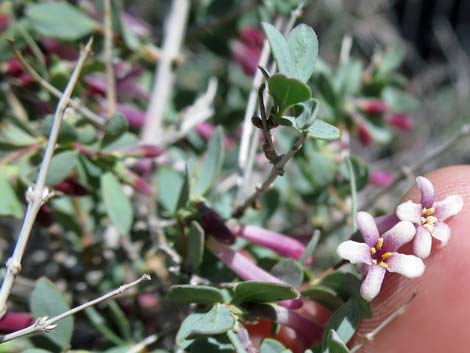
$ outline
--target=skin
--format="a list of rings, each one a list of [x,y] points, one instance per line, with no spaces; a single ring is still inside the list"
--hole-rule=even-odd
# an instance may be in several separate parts
[[[470,348],[470,307],[469,303],[470,295],[470,166],[453,166],[434,171],[426,176],[432,181],[436,190],[436,201],[452,194],[460,194],[464,199],[464,207],[461,213],[445,222],[452,228],[452,235],[446,248],[439,248],[439,241],[433,239],[433,246],[431,256],[425,260],[426,268],[425,273],[419,279],[411,280],[395,274],[387,274],[380,295],[371,303],[374,314],[373,319],[362,321],[358,333],[350,346],[352,347],[362,335],[372,330],[399,307],[409,300],[414,291],[417,295],[404,314],[393,321],[370,342],[365,344],[360,353],[417,353],[468,352]],[[419,202],[419,191],[415,185],[403,199]],[[410,253],[412,248],[407,245],[402,251]]]

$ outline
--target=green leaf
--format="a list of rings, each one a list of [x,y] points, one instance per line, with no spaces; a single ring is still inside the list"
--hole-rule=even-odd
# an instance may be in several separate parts
[[[329,331],[327,338],[327,344],[329,352],[330,353],[350,353],[350,351],[347,347],[345,343],[344,343],[336,332],[336,331],[332,329],[332,330]]]
[[[303,269],[299,262],[295,261],[291,259],[282,259],[271,269],[271,273],[276,277],[285,282],[289,284],[295,288],[300,287],[303,281]]]
[[[0,188],[1,192],[0,203],[0,217],[10,217],[21,218],[23,215],[24,206],[19,200],[12,185],[11,184],[5,170],[2,167],[0,170]]]
[[[176,210],[183,208],[186,206],[189,200],[190,194],[190,175],[187,164],[185,168],[185,173],[184,177],[183,182],[179,191],[177,204],[176,205]]]
[[[338,108],[339,100],[338,96],[333,87],[333,85],[330,80],[324,73],[320,73],[314,77],[316,77],[315,83],[321,95],[326,102],[334,111]]]
[[[167,167],[161,167],[157,172],[154,181],[156,191],[157,190],[165,190],[165,192],[157,192],[157,201],[161,204],[162,208],[172,214],[176,213],[180,191],[184,182],[184,179],[181,173]]]
[[[24,349],[23,353],[50,353],[52,352],[43,349],[35,348],[30,348],[25,350]]]
[[[404,51],[400,48],[395,48],[388,50],[382,54],[377,74],[382,77],[387,77],[400,67],[404,57]]]
[[[29,134],[27,131],[9,121],[8,121],[1,124],[0,129],[2,137],[3,142],[9,143],[20,147],[25,146],[25,147],[35,143],[37,143],[37,139]]]
[[[338,336],[342,341],[347,343],[352,337],[355,332],[360,319],[360,309],[358,305],[354,300],[350,299],[350,300],[342,305],[332,316],[326,325],[325,332],[328,332],[332,329],[336,331]],[[322,345],[324,349],[327,348],[327,337],[324,336]]]
[[[75,7],[67,3],[61,2],[59,3],[54,3],[32,4],[26,7],[26,16],[31,24],[33,29],[42,35],[48,37],[52,37],[65,40],[76,40],[97,30],[99,26],[94,20]]]
[[[224,159],[224,135],[221,127],[218,127],[216,130],[209,143],[205,154],[199,169],[196,182],[193,190],[193,194],[202,196],[213,186],[220,173]]]
[[[302,130],[309,128],[314,122],[317,117],[319,110],[319,100],[312,98],[307,101],[299,104],[294,107],[294,112],[296,116],[296,119],[295,123],[296,127]]]
[[[290,76],[291,68],[293,65],[290,52],[288,43],[284,37],[279,31],[279,30],[270,24],[263,21],[262,26],[268,40],[279,71],[280,73],[285,75]]]
[[[187,246],[186,257],[184,261],[186,267],[188,271],[194,272],[201,264],[203,259],[204,249],[204,238],[205,234],[203,229],[196,221],[192,221],[189,227],[187,237]]]
[[[207,336],[216,335],[227,332],[235,326],[236,321],[233,315],[225,305],[219,304],[215,304],[210,311],[205,314],[192,324],[193,326],[189,333],[187,337],[191,339],[194,338],[198,338],[202,336]]]
[[[316,285],[302,291],[302,296],[312,300],[320,304],[326,308],[333,312],[339,308],[343,303],[343,301],[334,290],[328,287],[320,285]]]
[[[195,341],[187,338],[193,327],[195,323],[199,321],[205,314],[203,313],[193,313],[188,316],[185,319],[182,323],[177,333],[176,338],[176,343],[180,348],[185,349]]]
[[[102,149],[103,148],[111,144],[119,139],[123,135],[128,131],[129,125],[127,120],[121,113],[117,113],[112,116],[107,125],[105,131],[101,144]]]
[[[47,278],[43,277],[37,281],[31,295],[29,305],[32,313],[35,318],[47,316],[47,317],[51,318],[64,312],[70,309],[63,295],[57,287]],[[72,337],[73,329],[73,317],[68,317],[58,322],[58,326],[51,332],[46,334],[45,336],[56,344],[62,349],[66,348],[69,344]]]
[[[273,98],[275,103],[279,108],[279,115],[283,115],[286,110],[295,105],[305,101],[311,98],[311,90],[307,85],[296,79],[290,78],[281,74],[278,74],[271,76],[268,82],[269,90]]]
[[[292,63],[289,69],[289,77],[295,78],[303,82],[307,82],[313,73],[318,53],[318,42],[317,37],[314,31],[311,27],[304,24],[299,24],[288,35],[287,41]]]
[[[215,337],[205,337],[191,341],[191,344],[185,351],[192,353],[234,353],[234,347],[229,341],[228,343],[225,335],[220,335]],[[157,351],[153,353],[158,353]]]
[[[62,120],[60,127],[57,142],[60,144],[71,143],[76,142],[78,138],[77,133],[76,127],[66,120]],[[41,124],[41,133],[45,136],[49,136],[50,132],[52,128],[54,117],[52,116],[47,116]]]
[[[243,303],[247,302],[258,303],[266,303],[275,302],[281,300],[285,300],[298,298],[299,294],[293,287],[287,284],[256,281],[247,281],[237,284],[234,289],[233,302],[236,303]]]
[[[106,211],[112,222],[121,234],[125,234],[129,232],[131,228],[133,220],[133,208],[128,198],[124,192],[122,186],[116,177],[112,173],[108,172],[101,176],[101,187],[103,200],[106,210]]]
[[[66,151],[59,153],[52,158],[46,180],[47,185],[54,185],[62,181],[69,176],[72,171],[76,166],[78,162],[78,155],[76,151]]]
[[[191,303],[206,304],[219,303],[223,303],[224,301],[223,295],[221,291],[216,288],[210,286],[200,285],[175,285],[170,287],[167,295],[170,300],[179,303],[187,304]]]
[[[292,351],[288,349],[282,344],[282,343],[274,339],[270,338],[265,338],[262,342],[260,348],[260,353],[287,353]]]
[[[392,112],[407,112],[411,111],[416,110],[420,103],[411,95],[405,92],[395,88],[388,87],[383,90],[382,96],[385,101],[389,106]]]
[[[353,95],[357,95],[362,83],[362,65],[360,61],[354,60],[350,60],[346,62],[341,64],[336,75],[335,80],[335,85],[336,91],[340,94],[342,98]]]
[[[313,123],[308,129],[309,136],[317,139],[330,141],[339,139],[341,136],[341,131],[336,127],[332,125],[321,120],[316,119]]]

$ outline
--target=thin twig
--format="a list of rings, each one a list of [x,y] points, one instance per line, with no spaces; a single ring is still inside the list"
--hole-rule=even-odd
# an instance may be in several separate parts
[[[238,206],[234,211],[232,215],[236,218],[242,216],[246,209],[253,206],[258,199],[266,192],[269,190],[272,184],[276,178],[284,173],[284,168],[287,163],[295,154],[302,146],[306,140],[308,136],[308,132],[302,132],[301,136],[300,136],[296,142],[289,151],[289,152],[282,156],[277,163],[274,164],[272,168],[270,173],[261,185],[262,186],[257,187],[254,193]]]
[[[108,117],[111,117],[116,111],[116,85],[113,66],[113,46],[112,17],[111,0],[103,0],[104,4],[104,57],[106,72],[106,94],[108,106]]]
[[[54,152],[57,139],[59,134],[60,126],[66,112],[67,105],[85,61],[90,52],[93,40],[91,38],[87,44],[81,51],[79,59],[62,96],[58,103],[53,123],[44,155],[36,182],[34,186],[29,188],[26,194],[28,204],[25,216],[20,233],[17,240],[13,254],[7,262],[6,273],[0,291],[0,316],[4,315],[6,311],[6,303],[16,276],[20,272],[22,259],[25,251],[36,216],[40,208],[52,195],[46,185],[46,179],[49,168]]]
[[[356,221],[357,205],[357,190],[355,174],[354,169],[351,158],[349,155],[346,159],[347,164],[349,173],[350,181],[351,203],[351,212],[350,212],[352,227],[352,233],[355,233],[357,229]]]
[[[181,112],[181,117],[182,125],[176,130],[167,134],[170,135],[161,142],[162,146],[170,145],[183,138],[197,125],[209,119],[214,113],[213,103],[217,91],[218,83],[217,79],[215,77],[211,77],[208,84],[206,92],[195,100],[193,104]]]
[[[265,141],[263,145],[263,150],[267,159],[274,164],[277,161],[278,157],[274,147],[273,138],[270,129],[268,125],[268,117],[266,111],[266,107],[265,107],[263,94],[265,87],[264,83],[259,87],[258,94],[259,108],[260,112],[262,125],[262,129],[263,136]]]
[[[451,148],[461,139],[470,135],[470,124],[466,124],[461,127],[459,132],[447,141],[446,141],[423,157],[411,165],[402,167],[398,173],[394,177],[391,183],[388,187],[379,190],[374,193],[371,193],[369,197],[363,202],[360,208],[370,209],[374,207],[377,201],[391,189],[395,187],[400,182],[419,169],[428,162],[432,160]]]
[[[25,109],[21,103],[12,90],[11,87],[8,82],[7,83],[6,81],[1,84],[1,88],[4,92],[7,101],[11,107],[13,113],[15,117],[16,117],[20,120],[25,122],[28,121],[28,115]]]
[[[167,102],[171,95],[175,77],[173,68],[174,60],[179,54],[186,29],[187,21],[190,5],[190,0],[173,0],[171,9],[166,27],[164,40],[160,59],[155,77],[155,81],[148,108],[146,113],[145,122],[142,132],[141,139],[143,143],[147,143],[158,144],[163,133],[162,128],[163,117],[167,107]]]
[[[128,284],[122,286],[104,295],[89,302],[83,304],[51,318],[43,317],[38,318],[35,323],[23,329],[6,335],[0,338],[0,342],[2,343],[33,334],[48,332],[54,330],[57,326],[57,322],[61,320],[77,313],[90,307],[100,303],[123,293],[132,287],[138,284],[144,280],[149,280],[152,278],[147,274],[145,274],[137,280]]]
[[[25,59],[19,50],[17,49],[13,40],[8,41],[12,51],[23,67],[31,76],[35,81],[39,83],[42,87],[48,91],[57,98],[60,99],[62,98],[62,92],[52,85],[46,80],[38,73],[34,69]],[[81,113],[98,127],[102,128],[105,125],[106,119],[95,113],[89,109],[85,107],[77,100],[72,99],[68,99],[66,103]]]
[[[389,316],[380,323],[375,329],[368,333],[364,335],[360,342],[353,347],[350,351],[351,353],[355,353],[359,351],[366,342],[371,342],[377,335],[379,333],[387,326],[393,321],[400,316],[405,312],[407,308],[416,297],[416,293],[413,293],[409,300]]]
[[[145,349],[148,346],[152,344],[157,341],[159,335],[153,334],[144,339],[138,343],[133,347],[126,352],[127,353],[139,353]]]

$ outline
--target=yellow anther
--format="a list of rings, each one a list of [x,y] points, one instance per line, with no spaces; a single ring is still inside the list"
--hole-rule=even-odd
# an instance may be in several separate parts
[[[381,259],[385,260],[389,258],[393,255],[392,252],[386,252],[380,256],[383,258]]]
[[[371,247],[370,250],[371,255],[375,254],[377,251],[375,247]]]
[[[381,266],[385,268],[389,267],[388,266],[388,264],[382,261],[378,264]]]
[[[425,217],[421,217],[421,224],[423,224],[423,226],[426,222],[426,218]]]
[[[435,210],[435,209],[436,208],[432,207],[428,209],[427,208],[423,208],[422,213],[422,214],[426,216],[430,216],[434,214]]]
[[[376,259],[372,259],[372,263],[377,265],[377,260]]]
[[[423,223],[423,227],[427,229],[428,231],[432,233],[433,229],[433,225],[428,223],[424,224]]]
[[[436,223],[439,220],[436,217],[432,216],[428,216],[426,219],[426,223],[431,224],[431,225]]]
[[[378,240],[376,245],[377,249],[380,249],[378,250],[382,249],[383,244],[384,240],[381,236]]]

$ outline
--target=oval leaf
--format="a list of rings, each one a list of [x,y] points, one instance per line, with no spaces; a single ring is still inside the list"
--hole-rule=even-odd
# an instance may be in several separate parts
[[[299,262],[295,261],[291,259],[283,259],[276,263],[276,265],[271,269],[271,273],[276,277],[285,282],[289,284],[295,288],[300,287],[303,281],[303,269]]]
[[[260,353],[283,353],[292,352],[286,348],[282,343],[274,339],[270,338],[265,338],[262,342],[260,348]]]
[[[110,145],[117,140],[128,131],[129,125],[127,119],[120,113],[115,113],[111,118],[106,127],[104,136],[101,143],[101,147],[105,147]]]
[[[330,353],[350,353],[350,351],[342,340],[336,332],[336,331],[332,329],[332,330],[329,331],[327,338],[327,344],[329,352]]]
[[[339,296],[333,289],[320,285],[316,285],[306,289],[301,292],[302,296],[312,300],[320,304],[326,308],[333,312],[339,308],[343,304],[343,300]]]
[[[187,248],[185,261],[185,265],[188,271],[194,272],[200,265],[202,263],[204,250],[204,238],[205,234],[203,228],[196,221],[192,221],[189,227],[187,237]]]
[[[221,291],[216,288],[208,286],[202,285],[173,285],[170,289],[167,295],[170,300],[179,303],[187,304],[192,303],[206,304],[217,303],[223,303],[224,299]]]
[[[347,343],[351,339],[355,332],[360,319],[360,309],[358,304],[352,299],[342,305],[332,316],[328,322],[325,331],[328,332],[332,329],[336,331],[339,337],[343,342]],[[325,350],[328,346],[327,342],[327,338],[325,335],[322,344],[322,345]]]
[[[290,68],[293,67],[293,63],[289,49],[289,45],[284,37],[277,28],[268,23],[263,22],[262,26],[268,40],[279,71],[281,73],[290,76]]]
[[[213,185],[221,170],[224,158],[224,135],[221,127],[218,127],[211,138],[207,148],[206,154],[205,154],[199,169],[196,183],[194,187],[193,193],[197,195],[203,196],[210,188]]]
[[[58,3],[31,4],[26,9],[26,15],[34,30],[43,35],[48,37],[52,37],[67,40],[76,40],[84,36],[93,32],[98,28],[98,24],[91,18],[75,7],[67,3],[62,2]]]
[[[31,312],[35,318],[43,317],[46,316],[50,318],[60,314],[70,309],[63,295],[57,287],[47,278],[43,277],[37,281],[31,295],[29,304],[30,306]],[[58,326],[51,332],[46,334],[45,336],[56,344],[62,349],[69,345],[73,331],[73,317],[68,317],[58,322]]]
[[[76,151],[65,151],[60,153],[59,153],[52,158],[46,180],[47,185],[54,185],[64,180],[72,171],[78,163],[78,155]]]
[[[268,303],[283,300],[294,299],[299,297],[299,293],[291,286],[287,284],[256,281],[245,281],[236,285],[234,289],[233,302],[238,303],[252,302],[253,303]]]
[[[104,204],[108,215],[118,231],[122,234],[128,233],[130,231],[133,219],[133,208],[128,198],[125,194],[121,185],[116,177],[112,173],[108,172],[101,176],[101,187]]]
[[[4,170],[0,169],[0,188],[1,192],[0,203],[0,216],[9,216],[17,218],[21,218],[23,216],[23,212],[24,206],[19,200]]]
[[[317,139],[330,141],[339,139],[341,136],[341,131],[334,126],[321,120],[316,119],[313,124],[308,128],[309,136]]]
[[[226,306],[219,304],[215,304],[212,309],[193,323],[193,326],[187,337],[191,339],[196,338],[203,336],[210,336],[219,334],[224,333],[228,331],[234,327],[236,320]]]
[[[300,24],[293,29],[289,34],[287,40],[289,50],[292,61],[292,65],[290,69],[290,74],[289,76],[297,79],[303,82],[307,82],[313,73],[317,57],[318,57],[318,39],[313,29],[305,24]]]
[[[271,76],[268,82],[269,89],[275,103],[279,108],[279,115],[281,115],[292,106],[305,101],[311,98],[311,91],[309,86],[298,80],[279,74]]]

